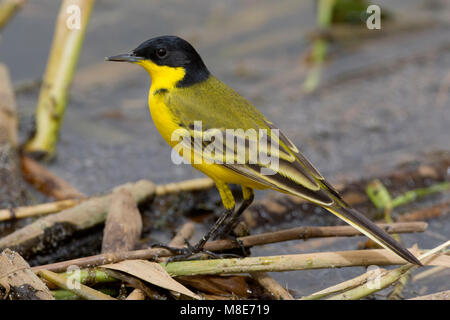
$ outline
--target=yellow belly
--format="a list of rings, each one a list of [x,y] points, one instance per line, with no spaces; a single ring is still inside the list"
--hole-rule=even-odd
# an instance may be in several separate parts
[[[149,94],[149,103],[151,115],[157,129],[163,138],[172,148],[178,144],[178,141],[172,141],[172,134],[175,130],[180,128],[171,111],[167,107],[164,102],[164,98],[159,95],[153,95]],[[219,164],[212,164],[203,162],[198,164],[191,163],[192,166],[205,174],[215,181],[222,181],[227,183],[243,185],[253,189],[266,189],[267,187],[227,168]],[[193,153],[189,159],[194,159]]]

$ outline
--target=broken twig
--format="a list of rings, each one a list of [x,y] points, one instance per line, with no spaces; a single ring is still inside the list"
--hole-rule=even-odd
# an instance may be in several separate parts
[[[290,293],[268,274],[264,272],[253,272],[255,273],[251,273],[251,276],[262,286],[267,290],[270,292],[274,299],[279,300],[294,300],[294,299]]]
[[[86,196],[66,181],[55,175],[42,165],[31,158],[26,156],[22,156],[21,159],[22,171],[26,180],[38,190],[50,197],[51,197],[57,200],[76,199],[84,199]]]
[[[389,286],[393,283],[399,280],[406,273],[414,268],[418,266],[408,263],[394,270],[386,271],[381,275],[373,282],[368,282],[362,285],[355,288],[334,296],[328,299],[337,300],[356,300],[368,296]],[[432,263],[432,260],[437,259],[434,257],[438,256],[440,251],[445,250],[446,247],[450,245],[450,241],[448,241],[439,246],[420,255],[418,258],[424,265]]]
[[[70,208],[80,203],[83,200],[75,200],[69,199],[55,202],[39,204],[38,205],[30,206],[19,207],[11,209],[0,209],[0,221],[4,221],[12,219],[16,219],[30,217],[38,215],[43,215],[47,214],[54,213]]]
[[[23,300],[53,300],[53,296],[45,285],[31,270],[27,262],[17,253],[6,248],[0,255],[0,285],[6,292],[2,298],[0,295],[0,299]]]
[[[81,203],[76,206],[53,215],[44,217],[16,231],[0,240],[0,248],[4,248],[9,247],[18,251],[22,254],[32,255],[45,249],[48,239],[46,238],[52,235],[52,228],[65,227],[65,232],[56,240],[54,236],[51,240],[53,243],[66,239],[77,231],[89,228],[104,222],[111,202],[111,194],[103,196],[94,197]],[[128,189],[133,195],[134,200],[139,203],[154,195],[154,185],[150,181],[144,180],[121,186]]]
[[[111,203],[108,212],[105,224],[102,246],[102,253],[133,250],[141,235],[142,229],[142,219],[134,198],[130,191],[122,188],[117,190],[112,194]]]
[[[427,295],[416,297],[407,300],[450,300],[450,290],[446,290],[448,291],[439,292]]]
[[[159,196],[187,191],[194,191],[203,190],[211,188],[215,185],[213,180],[209,178],[201,178],[197,179],[194,179],[162,185],[158,185],[156,188],[156,195]]]

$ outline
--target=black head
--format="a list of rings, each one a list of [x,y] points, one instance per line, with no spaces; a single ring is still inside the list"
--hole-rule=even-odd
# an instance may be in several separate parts
[[[176,36],[159,36],[146,41],[139,45],[131,54],[125,55],[121,55],[113,57],[109,57],[108,60],[113,61],[120,61],[137,62],[141,60],[149,60],[160,66],[166,66],[175,68],[180,67],[184,68],[186,72],[184,77],[181,81],[177,83],[177,87],[185,87],[206,80],[209,76],[209,72],[202,60],[200,56],[190,43]]]

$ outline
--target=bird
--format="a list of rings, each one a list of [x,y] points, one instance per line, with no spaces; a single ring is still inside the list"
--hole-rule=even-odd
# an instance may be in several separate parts
[[[187,244],[184,249],[168,248],[175,251],[182,260],[205,251],[203,247],[208,240],[223,235],[228,235],[238,221],[240,216],[250,205],[254,198],[254,190],[270,189],[305,199],[329,211],[383,247],[393,252],[412,264],[421,265],[420,261],[408,250],[361,213],[349,206],[338,192],[300,151],[298,147],[251,103],[226,84],[214,76],[208,69],[196,49],[187,41],[177,36],[167,35],[152,38],[142,43],[129,53],[106,57],[106,61],[127,62],[141,66],[150,74],[151,82],[148,97],[148,103],[152,119],[157,129],[163,138],[182,159],[211,178],[217,187],[225,210],[206,234],[194,245]],[[240,185],[244,199],[238,207],[230,188],[232,184]]]

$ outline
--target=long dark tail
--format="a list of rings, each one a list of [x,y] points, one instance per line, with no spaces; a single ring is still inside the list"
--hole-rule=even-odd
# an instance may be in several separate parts
[[[331,207],[323,207],[334,214],[373,240],[385,248],[394,252],[408,262],[422,266],[421,262],[409,251],[400,244],[388,234],[359,212],[353,209],[340,206],[335,206]]]

